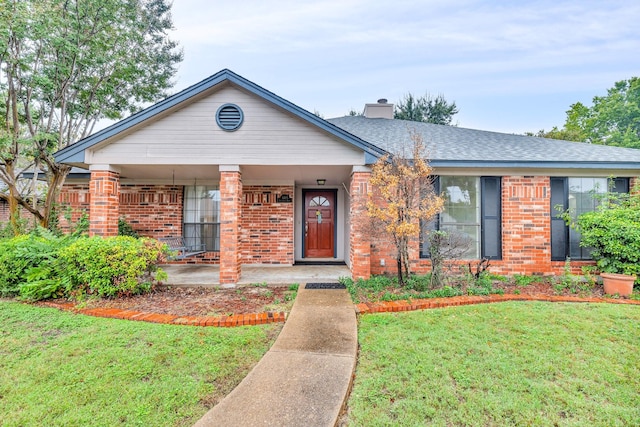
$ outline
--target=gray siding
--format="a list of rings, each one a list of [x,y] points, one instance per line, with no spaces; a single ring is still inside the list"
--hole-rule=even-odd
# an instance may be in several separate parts
[[[364,152],[331,136],[250,94],[231,86],[226,86],[213,93],[145,126],[118,140],[95,148],[88,152],[86,162],[92,164],[212,164],[277,165],[358,165],[364,164]],[[224,131],[217,126],[215,118],[216,109],[224,103],[236,103],[244,112],[244,123],[239,130],[232,132]]]

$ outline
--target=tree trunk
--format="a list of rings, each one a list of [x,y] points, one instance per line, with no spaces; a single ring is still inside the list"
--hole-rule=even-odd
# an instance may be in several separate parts
[[[47,228],[50,226],[51,217],[58,202],[58,197],[67,176],[71,168],[68,166],[62,165],[58,165],[53,169],[51,170],[51,174],[48,181],[48,187],[45,202],[43,207],[42,216],[40,219],[40,223],[42,227]]]
[[[21,233],[20,220],[20,211],[15,192],[15,188],[13,186],[9,186],[9,196],[8,200],[9,216],[9,221],[12,232],[15,237]]]
[[[9,223],[13,236],[20,234],[20,214],[16,188],[8,182],[6,182],[9,191],[8,198]],[[14,166],[16,165],[11,161],[6,161],[5,166],[5,171],[6,178],[2,180],[8,180],[14,176],[15,172]]]
[[[404,274],[406,278],[409,278],[411,274],[411,269],[409,255],[409,247],[408,249],[409,243],[406,237],[403,241],[402,246],[402,252],[404,268]]]
[[[397,261],[397,271],[398,283],[400,287],[404,286],[402,258],[402,257],[399,252],[398,254]]]

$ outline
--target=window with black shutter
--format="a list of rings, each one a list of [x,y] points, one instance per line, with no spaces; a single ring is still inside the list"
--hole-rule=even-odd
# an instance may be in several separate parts
[[[441,230],[461,235],[469,241],[470,247],[464,258],[475,259],[482,258],[501,259],[502,252],[501,225],[501,177],[441,176],[436,178],[434,184],[436,191],[442,194],[445,199],[444,211],[433,220],[422,224],[420,256],[424,258],[430,258],[428,236],[430,230]]]
[[[576,260],[591,260],[591,249],[580,245],[581,237],[579,231],[567,225],[560,215],[568,210],[573,220],[583,213],[595,210],[600,201],[598,194],[604,194],[608,191],[623,193],[629,193],[629,178],[615,178],[611,179],[588,177],[552,177],[550,181],[551,191],[550,215],[551,219],[551,259],[555,261],[563,261],[569,258]]]

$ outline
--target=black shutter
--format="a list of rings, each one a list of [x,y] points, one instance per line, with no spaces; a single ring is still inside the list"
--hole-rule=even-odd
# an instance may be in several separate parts
[[[612,183],[613,183],[612,188],[612,192],[619,193],[629,193],[629,179],[627,178],[613,178]]]
[[[434,230],[439,230],[439,221],[440,215],[438,214],[430,221],[425,221],[421,220],[420,245],[420,258],[431,258],[430,251],[429,233]],[[440,180],[437,176],[433,178],[433,187],[436,194],[440,194]]]
[[[481,249],[483,258],[496,259],[501,259],[501,177],[481,177]]]
[[[559,215],[568,209],[568,182],[567,178],[552,177],[550,182],[551,190],[550,216],[551,218],[551,260],[556,261],[565,261],[568,251],[568,239],[569,229],[565,222]],[[563,211],[555,209],[558,205]]]

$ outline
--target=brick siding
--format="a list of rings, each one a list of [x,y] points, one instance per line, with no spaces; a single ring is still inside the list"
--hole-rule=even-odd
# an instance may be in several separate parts
[[[225,280],[238,280],[240,264],[292,264],[294,260],[294,203],[276,203],[276,196],[283,194],[294,195],[294,186],[246,186],[241,197],[236,191],[243,191],[240,173],[223,172],[221,183],[222,204],[230,209],[226,217],[221,206],[221,248],[227,248],[231,266]],[[550,232],[550,178],[542,176],[503,176],[502,184],[502,260],[492,260],[490,271],[500,274],[562,274],[565,265],[564,261],[551,261]],[[183,187],[168,185],[134,185],[124,184],[119,187],[119,204],[116,217],[123,216],[140,235],[158,238],[165,236],[182,234],[183,198]],[[354,172],[350,186],[350,216],[348,226],[350,242],[349,257],[353,278],[367,277],[371,274],[394,274],[396,270],[395,246],[386,238],[380,238],[380,227],[372,227],[366,211],[366,204],[370,190],[368,172]],[[61,205],[72,207],[72,220],[76,221],[92,206],[88,184],[69,183],[65,185],[60,196]],[[412,272],[425,273],[430,270],[430,260],[419,258],[419,242],[416,238],[411,245]],[[209,253],[179,261],[181,263],[219,263],[221,254],[216,252]],[[579,273],[582,266],[594,264],[588,261],[571,262],[572,272]],[[106,175],[111,191],[118,185],[116,176]],[[460,264],[476,266],[477,260],[467,260]],[[61,226],[68,226],[61,213]],[[223,193],[224,184],[228,190]]]
[[[277,203],[277,197],[284,194],[294,196],[294,186],[248,186],[243,188],[240,225],[240,262],[244,264],[277,264],[290,265],[294,263],[294,203]],[[121,184],[119,213],[140,235],[157,238],[182,235],[183,205],[183,187],[167,185],[139,185]],[[82,213],[89,210],[89,184],[66,184],[63,189],[60,199],[61,203],[72,208],[74,222],[78,219]],[[191,264],[198,263],[219,264],[220,252],[209,252],[171,263]]]
[[[354,172],[351,177],[350,190],[351,199],[350,208],[349,234],[350,236],[350,250],[349,257],[352,276],[354,279],[363,278],[368,278],[372,273],[370,230],[369,226],[371,223],[368,216],[366,206],[370,189],[369,181],[370,177],[370,172]]]
[[[18,209],[21,226],[23,226],[27,231],[36,226],[40,223],[33,214],[25,208],[18,204]],[[4,227],[9,227],[9,219],[10,215],[9,208],[9,203],[3,199],[0,202],[0,229],[4,229]]]
[[[178,236],[182,234],[183,196],[183,186],[166,186],[130,185],[126,184],[120,186],[118,217],[123,217],[132,227],[136,232],[143,236],[157,238],[171,236]],[[59,198],[60,208],[60,224],[63,229],[68,230],[67,211],[71,214],[71,222],[76,223],[84,213],[88,213],[90,209],[90,195],[88,182],[80,184],[64,184]]]
[[[242,192],[243,190],[241,176],[241,172],[236,172],[220,171],[220,197],[221,201],[220,208],[220,284],[234,284],[238,282],[241,273],[240,250],[240,226],[242,207]]]
[[[120,200],[120,216],[124,218],[136,232],[143,236],[157,238],[182,235],[183,207],[183,197],[184,191],[182,186],[164,185],[128,185],[121,185]]]
[[[2,199],[0,201],[0,224],[3,224],[9,221],[9,208],[8,204],[9,203]]]
[[[497,274],[511,275],[516,274],[556,275],[562,274],[565,267],[565,261],[551,261],[550,188],[550,178],[543,176],[503,176],[502,181],[502,260],[490,260],[490,271]],[[388,239],[374,239],[371,257],[372,261],[371,274],[396,274],[395,247]],[[430,259],[419,259],[419,240],[415,239],[411,247],[412,272],[421,274],[431,271]],[[573,273],[580,273],[582,267],[595,264],[591,261],[571,261],[571,268]],[[479,260],[463,260],[458,263],[465,266],[470,263],[473,269]],[[385,266],[380,265],[380,259],[385,259]]]
[[[243,264],[285,264],[290,265],[294,263],[294,212],[293,203],[277,203],[277,197],[284,194],[293,197],[294,191],[294,186],[244,186],[243,191],[240,242],[240,259]]]
[[[123,217],[140,236],[157,238],[182,235],[183,201],[184,191],[182,186],[166,185],[142,185],[122,184],[120,188],[119,205],[119,217]],[[68,231],[70,226],[66,219],[66,210],[70,209],[72,223],[76,224],[83,213],[88,213],[90,208],[89,183],[70,183],[63,186],[59,199],[61,205],[60,214],[60,225],[63,230]],[[195,264],[199,263],[214,264],[219,263],[219,252],[209,252],[181,260],[174,260],[170,263],[181,264]]]
[[[62,230],[68,231],[71,226],[75,225],[84,214],[88,214],[90,209],[90,200],[89,183],[65,183],[61,190],[58,201],[60,205],[59,214],[59,224]],[[71,220],[71,225],[67,220],[68,216]]]

